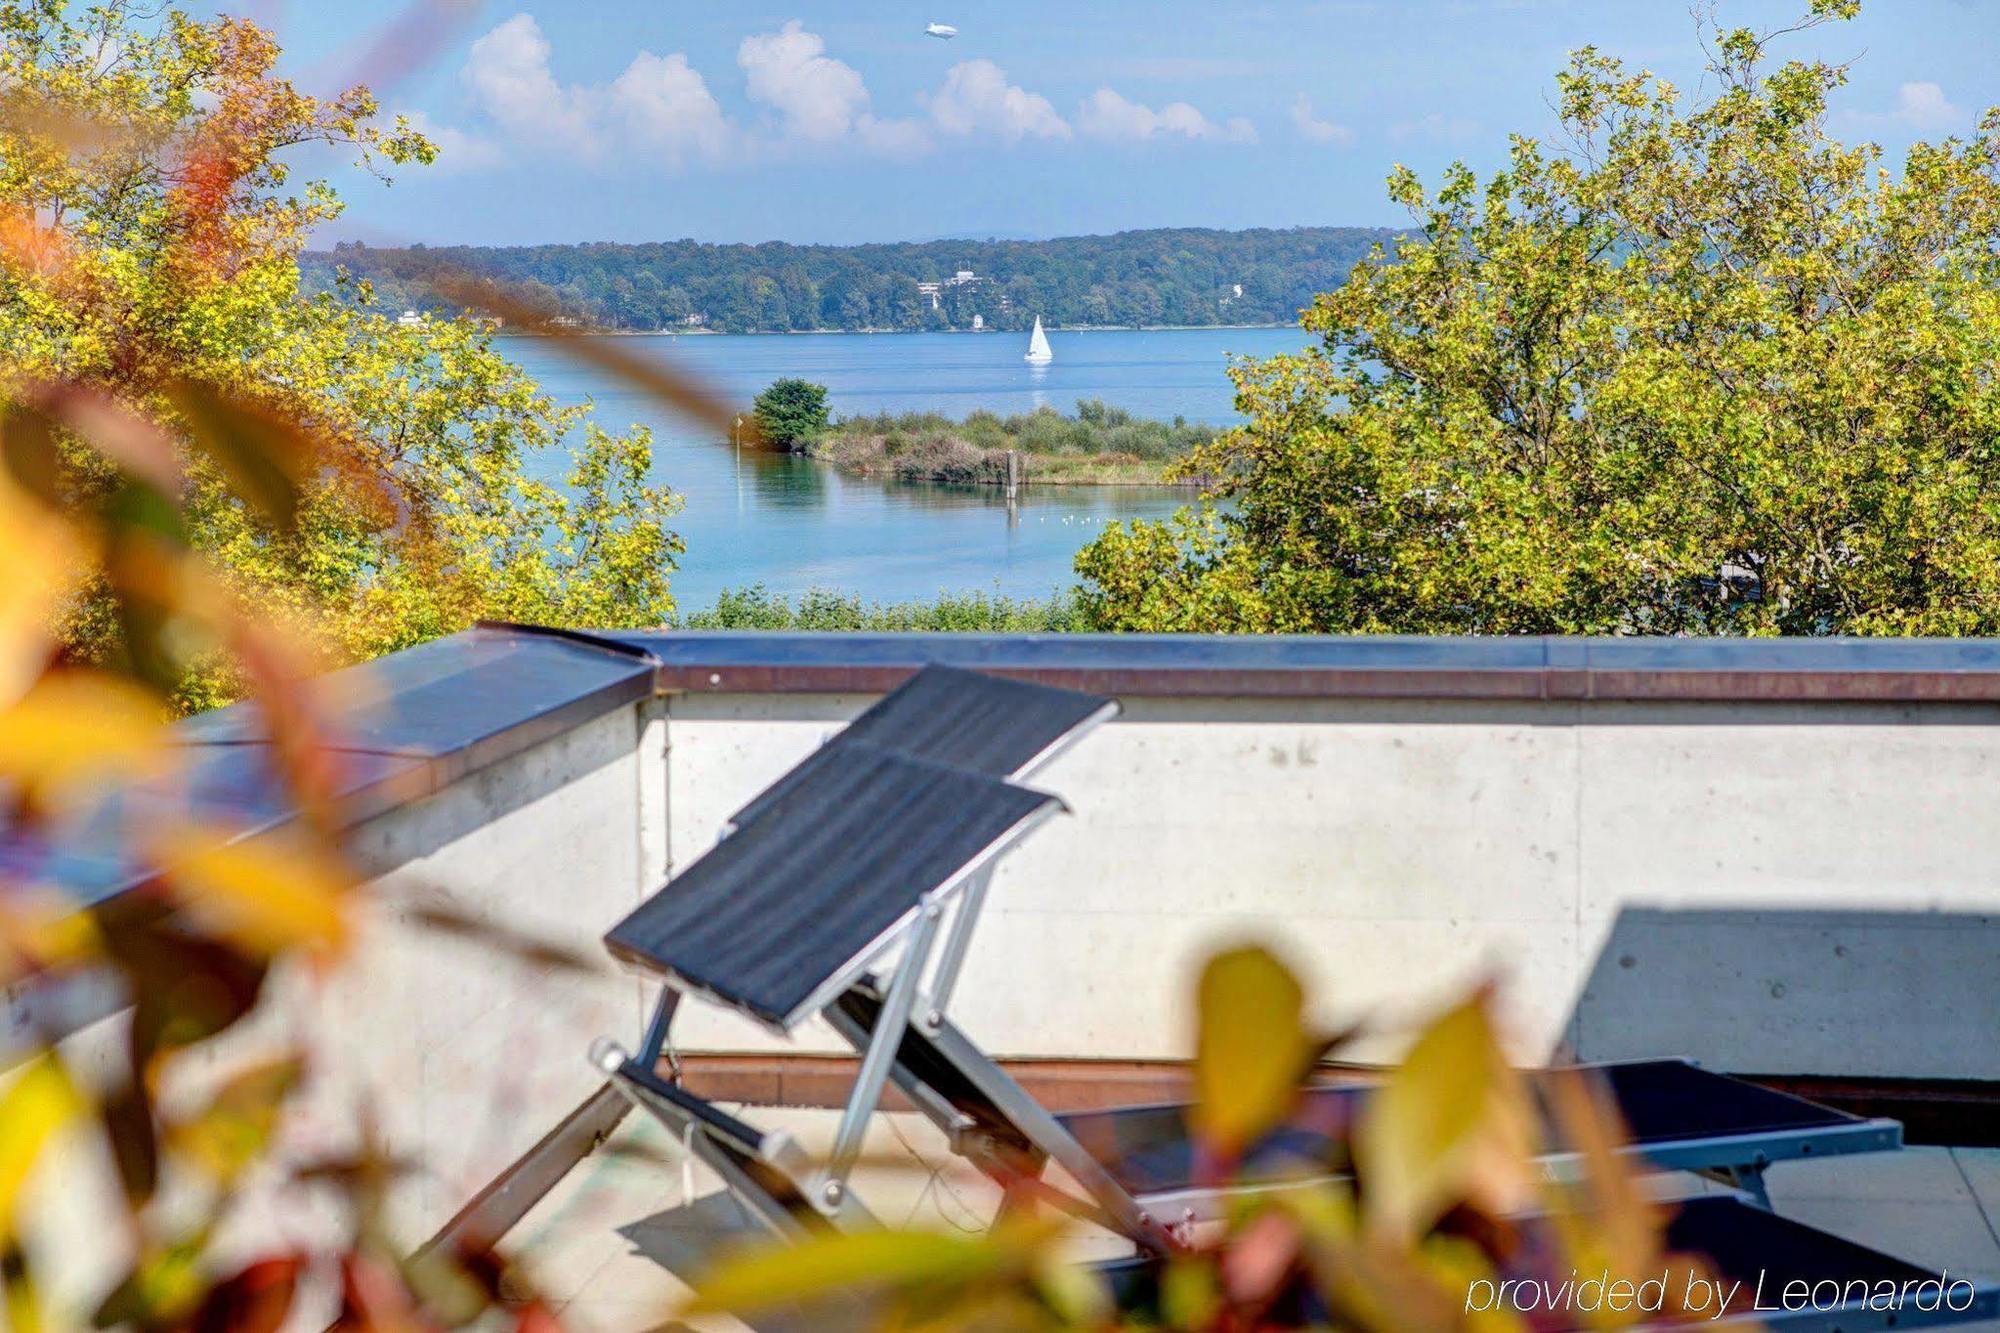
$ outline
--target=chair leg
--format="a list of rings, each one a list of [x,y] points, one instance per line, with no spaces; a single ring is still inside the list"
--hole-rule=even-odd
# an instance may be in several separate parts
[[[655,1005],[636,1058],[643,1067],[651,1069],[656,1067],[662,1052],[666,1048],[671,1026],[682,994],[673,987],[663,985]],[[678,1082],[680,1075],[678,1058],[672,1060],[674,1076]]]
[[[941,1018],[925,1034],[937,1051],[977,1088],[1035,1148],[1062,1167],[1104,1212],[1114,1227],[1144,1249],[1163,1254],[1176,1248],[1166,1227],[1150,1213],[1044,1108],[949,1021]]]
[[[870,1118],[876,1110],[917,999],[919,986],[937,931],[941,911],[934,903],[922,910],[892,981],[870,1043],[865,1050],[835,1140],[822,1183],[826,1204],[838,1204],[846,1190],[846,1179],[861,1150]]]

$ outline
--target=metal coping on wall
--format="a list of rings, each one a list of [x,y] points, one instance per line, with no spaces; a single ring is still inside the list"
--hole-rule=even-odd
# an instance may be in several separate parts
[[[1625,701],[1974,703],[2000,701],[2000,640],[1712,639],[1517,637],[884,634],[733,631],[605,631],[602,637],[651,652],[659,661],[658,687],[666,693],[879,693],[893,688],[925,664],[940,663],[1115,697],[1233,697]]]

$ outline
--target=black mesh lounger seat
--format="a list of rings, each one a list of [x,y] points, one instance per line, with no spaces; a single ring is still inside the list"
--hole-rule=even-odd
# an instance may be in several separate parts
[[[1864,1118],[1700,1068],[1684,1060],[1653,1060],[1583,1066],[1609,1093],[1630,1132],[1629,1151],[1661,1169],[1694,1171],[1762,1196],[1761,1171],[1774,1162],[1900,1148],[1901,1128],[1896,1121]],[[1061,1122],[1128,1191],[1164,1214],[1207,1216],[1221,1200],[1218,1191],[1197,1187],[1185,1103],[1115,1109],[1061,1117]],[[1273,1135],[1246,1154],[1243,1175],[1246,1186],[1268,1185],[1342,1172],[1333,1139],[1358,1114],[1371,1092],[1365,1084],[1316,1088],[1305,1093],[1294,1126]]]
[[[805,779],[785,783],[761,818],[724,839],[606,934],[607,947],[619,960],[748,1014],[781,1034],[809,1017],[893,941],[929,897],[950,888],[1041,819],[1063,808],[1056,797],[857,743],[822,751]]]
[[[1792,1333],[1844,1333],[1977,1323],[2000,1316],[2000,1291],[1907,1262],[1728,1197],[1708,1197],[1685,1201],[1667,1227],[1668,1250],[1705,1259],[1710,1273],[1721,1282],[1722,1296],[1709,1299],[1709,1309],[1692,1311],[1691,1321],[1643,1320],[1638,1327],[1766,1327]],[[1504,1308],[1533,1307],[1534,1327],[1549,1330],[1580,1330],[1603,1326],[1602,1301],[1593,1289],[1558,1291],[1551,1296],[1542,1288],[1509,1300]],[[1122,1311],[1139,1314],[1158,1313],[1160,1262],[1146,1255],[1096,1265]],[[1303,1289],[1284,1297],[1268,1322],[1275,1327],[1325,1324],[1325,1308]],[[1467,1305],[1490,1309],[1500,1298],[1496,1285],[1467,1290]],[[1637,1284],[1662,1276],[1657,1272],[1609,1275]],[[1686,1290],[1685,1275],[1678,1268],[1669,1280],[1677,1295]],[[1650,1291],[1642,1298],[1649,1309],[1661,1300]],[[1793,1284],[1793,1298],[1789,1309],[1785,1290]],[[1578,1279],[1595,1279],[1599,1273],[1578,1273]]]
[[[1032,684],[946,666],[929,665],[849,723],[829,744],[778,780],[731,817],[730,824],[739,828],[762,814],[799,783],[810,780],[827,751],[848,744],[866,744],[912,757],[1001,779],[1025,779],[1099,723],[1118,713],[1118,703],[1103,697]]]
[[[600,1039],[591,1058],[618,1090],[684,1141],[771,1229],[788,1236],[818,1226],[871,1221],[845,1185],[887,1076],[897,1034],[910,1022],[945,909],[1032,827],[1064,808],[1056,797],[970,772],[851,741],[816,754],[810,771],[786,783],[753,822],[735,830],[614,927],[604,938],[615,958],[664,982],[660,1003],[637,1055]],[[689,992],[747,1015],[776,1033],[787,1034],[862,978],[872,963],[896,954],[878,1024],[885,1040],[868,1047],[827,1162],[813,1162],[788,1135],[764,1132],[658,1076],[657,1064],[679,997]],[[925,1010],[942,1002],[926,994]]]

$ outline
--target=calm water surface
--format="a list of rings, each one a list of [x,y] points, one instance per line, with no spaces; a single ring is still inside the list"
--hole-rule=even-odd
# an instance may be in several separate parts
[[[674,524],[688,546],[672,587],[683,611],[710,606],[722,589],[760,583],[789,596],[820,586],[888,602],[972,590],[1040,597],[1073,583],[1072,556],[1108,521],[1167,515],[1188,497],[1182,490],[1136,487],[1027,487],[1011,511],[997,488],[904,484],[845,477],[805,460],[744,455],[617,381],[574,362],[545,340],[509,339],[503,346],[559,401],[595,400],[598,421],[611,430],[642,423],[655,432],[655,480],[671,485],[686,501]],[[1078,398],[1099,398],[1140,416],[1221,424],[1236,420],[1225,367],[1231,355],[1266,356],[1303,347],[1308,337],[1296,329],[1051,332],[1055,364],[1035,369],[1021,361],[1025,338],[1011,334],[640,337],[626,340],[634,350],[672,362],[745,404],[771,380],[791,374],[827,385],[835,415],[929,409],[957,417],[983,407],[1005,414],[1047,405],[1072,413]]]

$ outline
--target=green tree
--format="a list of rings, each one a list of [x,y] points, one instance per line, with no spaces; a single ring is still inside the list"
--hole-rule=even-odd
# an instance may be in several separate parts
[[[1379,251],[1304,316],[1322,346],[1237,370],[1239,405],[1251,422],[1190,459],[1184,472],[1221,478],[1208,502],[1171,522],[1113,528],[1078,558],[1090,614],[1109,628],[1201,630],[1805,634],[1989,634],[2000,630],[2000,231],[2000,111],[1967,137],[1914,146],[1896,173],[1875,144],[1844,145],[1828,135],[1828,105],[1846,71],[1823,63],[1768,61],[1771,33],[1713,32],[1710,96],[1693,104],[1665,83],[1585,47],[1559,78],[1562,147],[1516,137],[1508,165],[1482,182],[1461,163],[1430,193],[1405,169],[1389,185],[1421,227],[1390,255]],[[1793,31],[1853,16],[1854,0],[1817,0]]]
[[[766,444],[789,451],[803,451],[829,427],[826,387],[797,378],[777,379],[757,396],[754,402],[754,413],[759,433]]]
[[[302,94],[273,73],[280,51],[264,31],[241,19],[201,20],[123,0],[80,9],[58,0],[3,0],[0,20],[0,408],[11,384],[59,380],[100,387],[178,440],[177,497],[196,549],[218,556],[237,593],[275,613],[311,619],[344,656],[363,656],[460,628],[481,617],[653,625],[672,614],[667,582],[680,542],[665,526],[675,499],[645,484],[651,444],[643,432],[611,436],[555,404],[498,353],[486,323],[445,316],[406,328],[375,306],[368,285],[344,280],[313,296],[301,293],[299,258],[311,230],[339,214],[340,202],[325,184],[293,182],[286,154],[305,144],[355,152],[373,169],[432,161],[435,148],[401,121],[382,127],[374,97],[360,87],[328,100]],[[192,446],[189,386],[229,395],[345,443],[348,465],[312,464],[295,513],[278,523],[223,482],[242,461]],[[75,660],[109,660],[129,647],[98,586],[68,607],[62,649]],[[126,479],[92,451],[67,447],[59,479],[66,503],[83,510],[119,501]],[[531,457],[568,453],[568,490],[530,480]],[[188,707],[212,702],[225,683],[194,676],[182,697]]]

